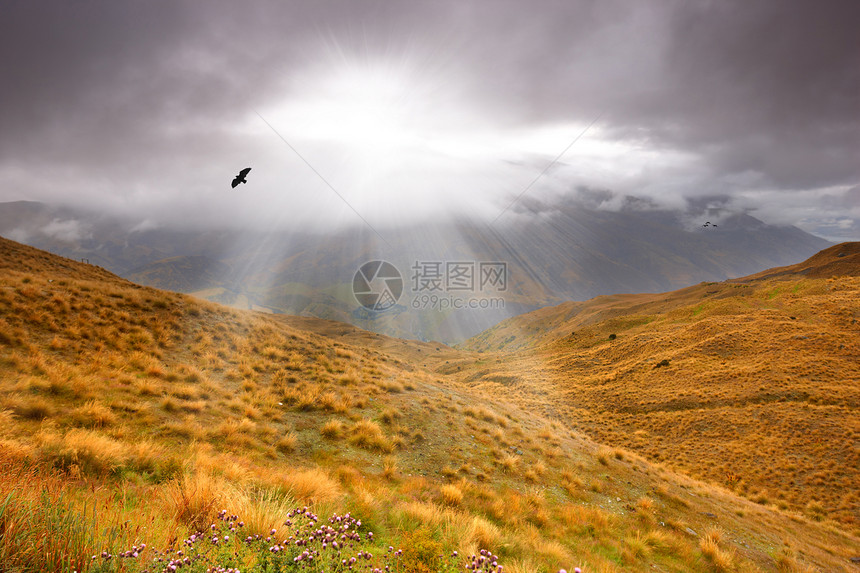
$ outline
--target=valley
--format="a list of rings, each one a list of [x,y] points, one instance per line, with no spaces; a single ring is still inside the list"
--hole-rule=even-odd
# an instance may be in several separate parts
[[[615,570],[708,571],[851,571],[860,552],[857,516],[857,243],[834,246],[801,267],[660,294],[610,296],[547,308],[506,321],[458,347],[388,337],[334,321],[242,311],[128,282],[104,270],[3,239],[0,243],[0,436],[0,560],[23,570],[115,570],[92,555],[148,544],[148,559],[214,519],[220,507],[245,517],[254,531],[280,530],[291,507],[304,504],[323,514],[352,511],[376,534],[366,547],[380,554],[388,544],[404,549],[399,571],[434,571],[464,566],[454,555],[493,551],[508,571]],[[144,561],[124,560],[122,570],[141,571]],[[261,557],[244,552],[244,568],[254,567]]]

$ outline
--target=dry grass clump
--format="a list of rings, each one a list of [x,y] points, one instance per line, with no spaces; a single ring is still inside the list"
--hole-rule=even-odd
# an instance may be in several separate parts
[[[295,451],[298,443],[298,438],[296,434],[292,432],[289,432],[279,437],[275,445],[277,449],[283,453],[291,453]]]
[[[393,456],[389,455],[384,458],[383,463],[383,467],[382,476],[389,480],[393,480],[397,476],[398,470],[397,459]]]
[[[443,502],[447,505],[454,506],[458,506],[463,502],[464,495],[461,489],[456,484],[446,484],[441,487],[441,494]]]
[[[559,438],[555,433],[552,428],[548,426],[544,426],[539,432],[538,435],[541,439],[552,442],[557,442]]]
[[[321,435],[329,439],[337,439],[343,436],[345,429],[345,425],[342,421],[335,419],[331,419],[320,428]]]
[[[337,393],[331,391],[327,391],[320,394],[318,400],[317,407],[323,410],[330,412],[335,410],[339,401],[339,397]]]
[[[406,502],[401,502],[396,508],[395,517],[399,517],[401,522],[407,520],[412,520],[421,525],[437,527],[451,521],[452,515],[452,510],[444,507],[432,502],[416,501],[410,501]]]
[[[13,434],[14,425],[16,416],[13,411],[5,409],[0,409],[0,437],[8,436]]]
[[[563,487],[569,496],[574,499],[582,499],[587,486],[581,477],[568,470],[566,470],[561,477],[561,482]]]
[[[405,389],[404,385],[398,380],[381,380],[377,382],[379,387],[388,392],[393,393],[399,393],[404,391]]]
[[[505,427],[507,426],[507,420],[503,417],[498,415],[488,408],[481,406],[468,406],[463,409],[463,414],[477,420],[481,420],[487,422],[495,423],[500,426]]]
[[[827,512],[823,505],[819,502],[815,500],[811,500],[806,504],[805,508],[805,512],[809,517],[815,521],[822,521],[825,519]]]
[[[499,462],[504,471],[508,473],[513,472],[519,467],[520,463],[520,458],[515,455],[505,454]]]
[[[242,531],[243,535],[252,535],[269,536],[273,530],[286,533],[285,521],[288,515],[297,506],[297,501],[288,493],[284,493],[281,488],[273,487],[258,487],[248,486],[242,487],[230,486],[225,493],[220,507],[227,510],[229,514],[241,516],[244,526]]]
[[[249,418],[231,418],[224,421],[215,428],[209,435],[212,442],[217,443],[222,443],[240,448],[249,448],[253,447],[255,443],[254,436],[258,431],[258,424]]]
[[[710,528],[700,540],[699,547],[702,553],[710,562],[716,571],[730,571],[734,570],[734,553],[730,550],[721,548],[722,534],[718,529]]]
[[[7,406],[10,406],[16,415],[21,418],[31,420],[42,420],[54,416],[57,411],[53,402],[44,398],[37,396],[26,397],[20,396],[5,401]]]
[[[597,451],[596,457],[599,463],[605,466],[609,464],[609,460],[612,456],[612,451],[608,448],[602,447]]]
[[[105,435],[91,430],[75,428],[63,434],[49,426],[43,428],[36,437],[40,457],[56,467],[65,470],[76,468],[91,474],[104,475],[118,470],[126,465],[129,453],[126,445]]]
[[[814,573],[819,570],[810,565],[806,565],[800,562],[791,547],[784,545],[774,557],[774,563],[778,571],[785,573]]]
[[[496,525],[480,516],[475,516],[466,521],[460,546],[465,549],[466,547],[473,546],[479,549],[493,550],[499,546],[503,538],[502,530]]]
[[[136,387],[137,391],[140,396],[157,396],[161,394],[161,385],[154,380],[146,379],[136,381]]]
[[[643,538],[641,532],[637,530],[634,535],[629,535],[624,538],[624,544],[622,554],[622,559],[627,563],[632,564],[639,560],[643,560],[650,556],[652,552],[651,548]]]
[[[635,510],[638,517],[647,522],[651,522],[654,518],[654,513],[655,507],[654,500],[647,496],[643,496],[638,499],[635,505]]]
[[[305,504],[317,504],[329,502],[341,496],[341,489],[338,482],[332,479],[325,470],[318,468],[308,468],[280,473],[269,479],[269,483],[282,489],[295,499]]]
[[[149,504],[142,500],[135,500],[109,489],[92,490],[86,493],[90,499],[90,507],[82,507],[77,501],[82,493],[65,476],[30,463],[24,465],[4,456],[0,453],[0,464],[5,469],[0,474],[0,541],[0,569],[11,571],[83,571],[91,565],[91,555],[106,550],[115,554],[137,542],[136,536],[143,530],[147,531],[150,544],[164,545],[175,532],[176,524],[163,517],[160,504]],[[110,508],[112,511],[96,511],[96,505]]]
[[[380,416],[380,420],[384,423],[388,425],[393,424],[395,420],[399,419],[402,415],[398,409],[391,407],[385,409]]]
[[[524,472],[523,476],[525,480],[531,483],[538,483],[540,480],[541,472],[536,471],[534,467],[531,467]]]
[[[284,393],[282,399],[284,403],[293,405],[297,411],[310,411],[315,410],[319,406],[321,389],[317,384],[301,383],[296,387],[288,388]]]
[[[94,400],[91,400],[73,411],[71,415],[74,423],[80,426],[92,428],[103,428],[115,424],[116,420],[116,416],[112,410],[103,404]]]
[[[193,531],[203,531],[214,519],[223,501],[236,491],[222,478],[218,478],[208,473],[199,471],[197,472],[186,472],[169,483],[164,492],[168,505],[172,510],[176,520],[186,525]]]
[[[389,453],[394,450],[394,443],[390,439],[386,437],[381,428],[376,422],[368,419],[361,419],[353,424],[348,431],[350,443],[362,448],[370,450],[376,450]]]
[[[174,384],[169,387],[168,393],[175,397],[182,400],[192,400],[197,399],[200,395],[200,390],[197,386],[189,384]]]

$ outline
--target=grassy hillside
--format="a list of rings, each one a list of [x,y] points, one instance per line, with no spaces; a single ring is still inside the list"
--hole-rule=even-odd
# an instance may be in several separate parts
[[[133,269],[126,274],[134,277],[139,284],[159,284],[162,288],[173,291],[189,293],[206,288],[219,288],[222,284],[232,273],[229,265],[205,256],[184,256],[172,257],[151,263],[142,268]]]
[[[501,361],[439,345],[391,339],[339,323],[238,311],[181,295],[138,286],[98,269],[0,239],[0,564],[9,571],[161,571],[180,554],[195,559],[184,571],[207,571],[219,564],[249,570],[299,570],[294,544],[283,548],[283,561],[273,546],[296,532],[284,522],[347,513],[362,521],[362,538],[343,550],[345,558],[361,550],[368,567],[393,563],[398,571],[451,571],[465,567],[482,548],[493,552],[506,571],[613,570],[710,571],[850,571],[860,542],[825,514],[820,521],[745,499],[651,463],[625,449],[600,446],[573,428],[582,422],[567,411],[554,412],[556,395],[520,400],[520,392],[482,391],[469,370]],[[217,545],[208,535],[194,546],[189,535],[212,525],[220,535]],[[389,545],[403,553],[387,557]]]
[[[721,283],[707,283],[667,294],[602,297],[581,303],[568,303],[514,318],[468,342],[468,347],[493,357],[480,366],[461,364],[462,373],[486,392],[505,391],[516,396],[519,405],[569,417],[574,426],[600,441],[628,448],[656,461],[733,490],[760,503],[800,512],[814,519],[835,519],[857,532],[860,527],[860,415],[860,242],[831,247],[803,263]]]

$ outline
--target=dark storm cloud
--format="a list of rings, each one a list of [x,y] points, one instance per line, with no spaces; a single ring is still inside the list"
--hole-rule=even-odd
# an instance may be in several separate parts
[[[693,3],[675,15],[673,25],[674,40],[669,59],[670,77],[678,84],[673,101],[682,112],[683,121],[692,127],[679,144],[716,145],[715,168],[734,170],[757,169],[773,177],[778,184],[799,187],[845,183],[857,179],[860,154],[860,37],[855,24],[860,20],[860,3],[830,0],[822,2],[716,2],[699,5]]]
[[[451,78],[436,85],[437,92],[456,91],[501,129],[521,126],[586,124],[602,113],[599,128],[604,139],[634,143],[655,152],[694,154],[695,170],[658,172],[616,191],[623,194],[637,193],[637,186],[691,197],[748,192],[745,201],[754,203],[754,188],[787,192],[856,185],[860,175],[860,37],[856,32],[860,3],[849,0],[670,1],[579,0],[570,2],[505,0],[416,2],[350,1],[291,2],[163,1],[13,2],[4,3],[0,37],[0,72],[5,81],[0,107],[0,170],[36,170],[43,189],[72,190],[83,199],[166,189],[163,210],[172,210],[168,195],[191,194],[201,172],[214,172],[222,162],[240,161],[259,152],[260,142],[240,129],[256,110],[303,91],[300,71],[313,61],[334,62],[340,57],[407,59],[425,73]],[[830,191],[831,202],[855,209],[856,192]],[[19,198],[15,189],[0,187],[0,199]],[[524,157],[499,157],[513,166]]]
[[[213,130],[243,111],[255,94],[266,93],[266,80],[256,65],[266,54],[258,29],[250,37],[257,47],[245,38],[241,21],[231,21],[232,16],[242,16],[253,25],[253,14],[218,13],[216,5],[209,11],[203,5],[179,2],[83,2],[67,3],[15,2],[6,21],[7,30],[0,37],[0,69],[5,77],[15,79],[0,109],[0,119],[8,135],[2,141],[6,153],[39,151],[58,154],[60,159],[120,149],[115,142],[143,137],[143,148],[148,147],[147,135],[164,138],[163,128],[206,119],[221,119],[210,124]],[[290,54],[281,54],[283,62]]]
[[[849,0],[826,0],[822,2],[721,0],[681,2],[576,2],[541,12],[541,3],[527,8],[510,4],[481,23],[474,3],[470,15],[494,40],[473,48],[487,64],[482,71],[486,87],[527,117],[549,120],[565,118],[587,121],[604,111],[609,131],[618,137],[638,139],[658,147],[678,148],[702,153],[716,172],[757,170],[786,187],[833,185],[857,180],[860,161],[860,37],[856,25],[860,20],[860,3]]]

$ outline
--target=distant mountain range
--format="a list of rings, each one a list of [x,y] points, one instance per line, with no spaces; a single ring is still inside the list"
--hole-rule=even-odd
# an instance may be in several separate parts
[[[362,227],[317,234],[305,232],[269,232],[210,229],[196,231],[158,228],[82,210],[30,202],[0,203],[0,235],[74,259],[84,259],[138,283],[183,292],[239,307],[339,320],[388,335],[456,343],[508,318],[545,306],[607,294],[663,292],[706,281],[721,281],[800,261],[833,244],[796,228],[768,225],[750,215],[706,212],[700,215],[630,206],[617,211],[602,210],[576,201],[566,201],[533,213],[513,215],[493,227],[462,219],[451,222],[414,224],[407,228],[382,230],[383,239]],[[392,262],[402,276],[402,292],[395,304],[382,313],[364,309],[353,295],[353,280],[361,264],[376,259]],[[377,279],[370,287],[380,290],[388,283]],[[707,219],[719,224],[701,227]]]

